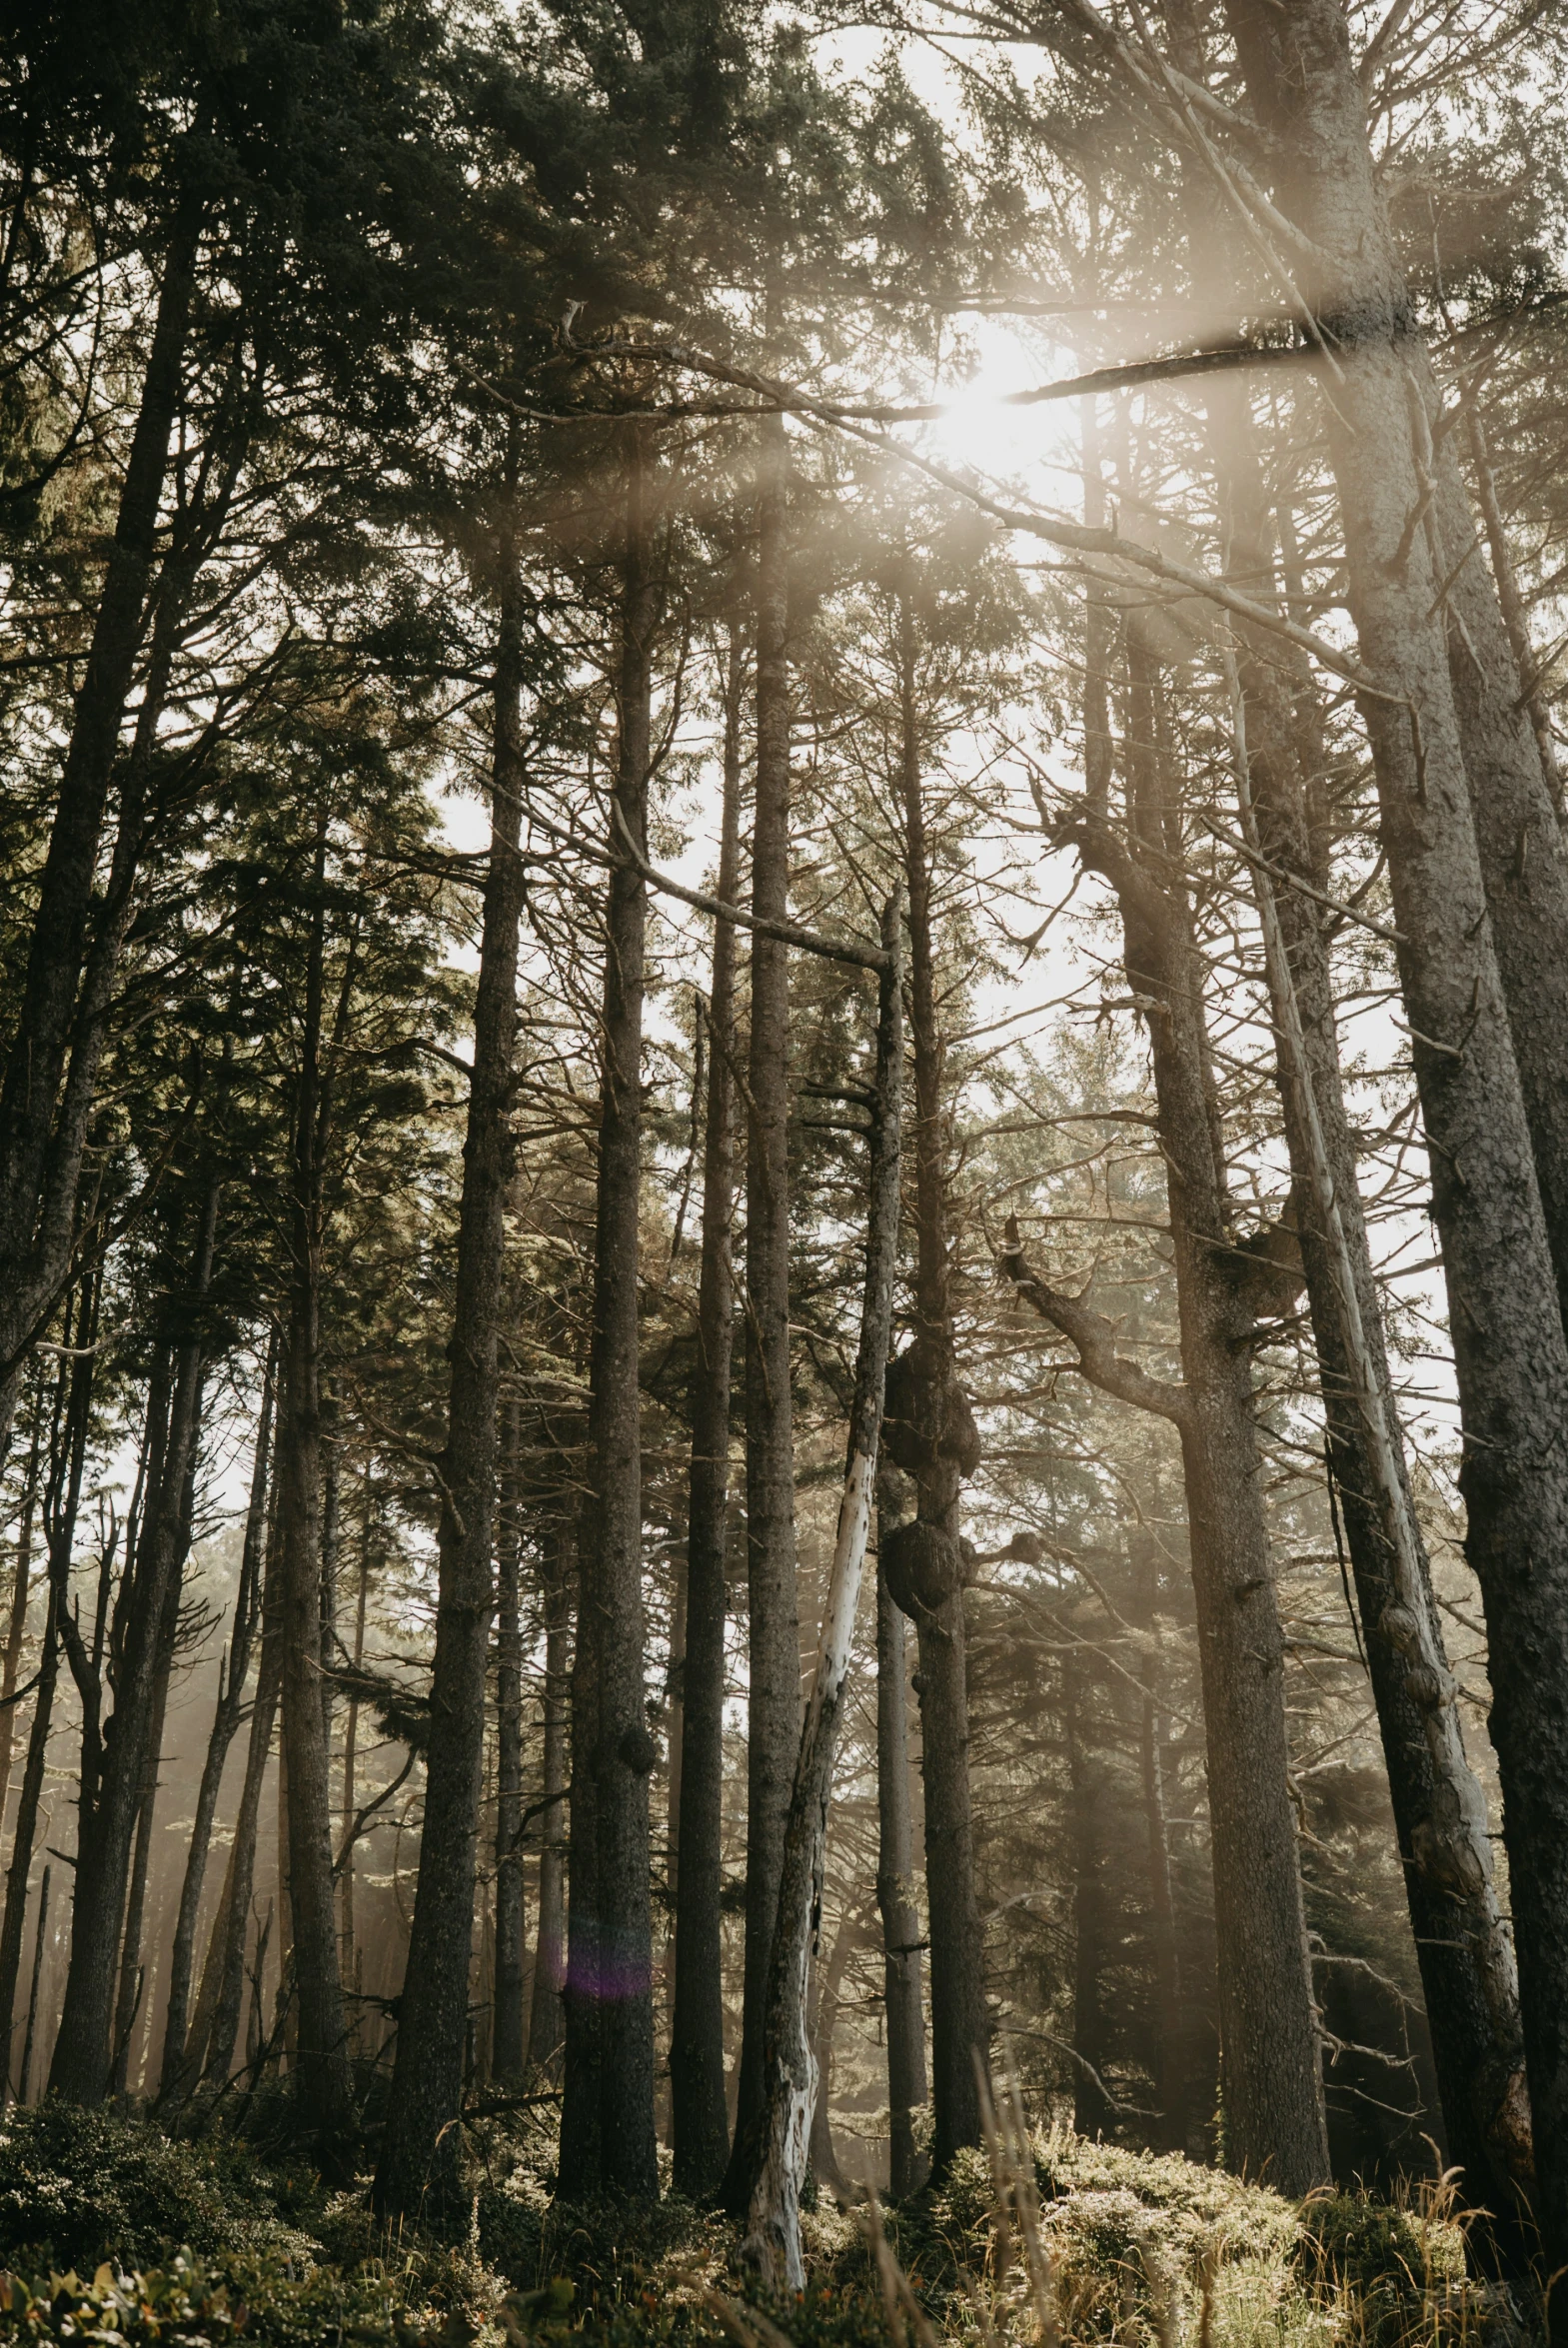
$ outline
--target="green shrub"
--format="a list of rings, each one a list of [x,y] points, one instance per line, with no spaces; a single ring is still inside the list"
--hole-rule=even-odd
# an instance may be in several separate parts
[[[788,2296],[759,2292],[749,2294],[749,2303],[758,2307],[790,2342],[792,2348],[889,2348],[886,2318],[879,2294],[865,2289],[812,2284],[802,2295]]]
[[[165,2249],[182,2248],[201,2258],[244,2243],[274,2211],[274,2199],[253,2167],[223,2151],[174,2142],[149,2125],[51,2100],[39,2106],[10,2112],[0,2128],[0,2264],[41,2272],[53,2267],[91,2272],[104,2260],[115,2260],[129,2269],[155,2269]]]
[[[481,2190],[478,2202],[478,2249],[484,2260],[525,2292],[540,2289],[562,2274],[574,2278],[583,2301],[604,2308],[622,2301],[635,2302],[650,2287],[664,2298],[673,2279],[699,2272],[710,2278],[726,2266],[734,2235],[728,2222],[671,2193],[655,2205],[610,2197],[574,2204],[553,2201],[538,2172],[520,2168],[507,2181]]]
[[[71,2271],[28,2282],[11,2273],[0,2273],[0,2338],[26,2341],[157,2342],[172,2336],[180,2341],[223,2341],[244,2325],[245,2309],[231,2305],[226,2284],[209,2276],[201,2267],[181,2257],[166,2270],[125,2274],[102,2262],[90,2283]]]
[[[0,2341],[83,2342],[101,2348],[148,2348],[165,2341],[173,2348],[222,2348],[239,2335],[263,2348],[318,2348],[325,2340],[414,2345],[392,2290],[380,2276],[344,2278],[330,2269],[298,2268],[288,2261],[237,2257],[217,2268],[180,2254],[163,2267],[127,2272],[103,2261],[89,2282],[72,2271],[27,2279],[14,2274],[0,2275]]]
[[[1054,2130],[1035,2140],[1035,2175],[1042,2202],[1063,2201],[1083,2192],[1127,2194],[1160,2222],[1173,2245],[1211,2239],[1222,2257],[1269,2256],[1286,2249],[1295,2237],[1298,2223],[1295,2205],[1279,2193],[1177,2155],[1139,2152]]]
[[[979,2148],[961,2148],[954,2157],[940,2191],[931,2198],[931,2221],[948,2237],[956,2254],[967,2263],[978,2263],[991,2221],[995,2193],[988,2153]]]
[[[1359,2191],[1312,2196],[1301,2207],[1301,2231],[1293,2251],[1293,2265],[1311,2289],[1341,2294],[1353,2311],[1356,2336],[1371,2348],[1397,2348],[1418,2333],[1429,2332],[1463,2287],[1465,2275],[1463,2236],[1457,2225],[1416,2210],[1372,2199]]]

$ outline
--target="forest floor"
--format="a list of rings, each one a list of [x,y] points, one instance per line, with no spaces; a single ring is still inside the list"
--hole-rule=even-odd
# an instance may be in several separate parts
[[[840,2211],[823,2199],[803,2222],[809,2285],[803,2298],[767,2297],[743,2276],[736,2228],[672,2194],[656,2206],[565,2206],[551,2195],[554,2148],[542,2129],[487,2126],[476,2135],[469,2227],[455,2242],[378,2225],[367,2186],[330,2193],[308,2163],[280,2156],[278,2136],[174,2141],[148,2122],[54,2105],[6,2114],[0,2143],[0,2337],[195,2348],[241,2337],[264,2348],[347,2348],[348,2342],[418,2348],[687,2348],[728,2338],[734,2348],[906,2348],[902,2318],[885,2307],[862,2210]],[[942,2191],[885,2213],[886,2236],[906,2281],[916,2347],[1167,2348],[1513,2348],[1533,2333],[1516,2295],[1467,2279],[1463,2232],[1433,2192],[1397,2206],[1352,2193],[1297,2202],[1176,2157],[1143,2154],[1055,2132],[1031,2140],[1049,2292],[1033,2291],[1017,2242],[999,2238],[985,2156],[962,2156]]]

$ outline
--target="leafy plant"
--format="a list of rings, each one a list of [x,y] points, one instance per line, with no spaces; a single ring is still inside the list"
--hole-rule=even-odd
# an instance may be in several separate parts
[[[40,2106],[9,2112],[0,2133],[0,2261],[37,2272],[55,2266],[91,2269],[112,2258],[129,2268],[154,2268],[165,2249],[178,2246],[201,2258],[243,2244],[276,2210],[264,2176],[226,2150],[173,2141],[152,2126],[52,2099]]]

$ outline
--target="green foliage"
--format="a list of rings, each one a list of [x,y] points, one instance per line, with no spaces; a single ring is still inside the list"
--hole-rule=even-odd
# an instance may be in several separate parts
[[[1085,2139],[1056,2129],[1040,2140],[1036,2150],[1036,2173],[1042,2198],[1069,2206],[1072,2198],[1088,2194],[1122,2195],[1168,2233],[1172,2244],[1212,2239],[1225,2255],[1273,2255],[1293,2241],[1298,2223],[1294,2205],[1279,2194],[1174,2154],[1158,2155]]]
[[[1061,2332],[1076,2343],[1207,2338],[1218,2348],[1322,2348],[1341,2338],[1372,2348],[1407,2348],[1476,2325],[1477,2305],[1467,2291],[1462,2233],[1438,2204],[1416,2211],[1357,2195],[1315,2196],[1302,2203],[1177,2156],[1142,2153],[1056,2129],[1033,2140],[1042,2239],[1051,2261]],[[888,2213],[888,2234],[940,2334],[970,2333],[969,2277],[988,2294],[990,2317],[998,2337],[1026,2338],[1033,2323],[1016,2241],[1008,2268],[996,2273],[991,2170],[985,2154],[968,2150],[955,2161],[942,2191],[929,2202]],[[853,2262],[845,2256],[835,2270],[849,2283]]]
[[[1108,2271],[1150,2253],[1166,2266],[1185,2266],[1209,2245],[1220,2260],[1275,2257],[1294,2244],[1299,2223],[1294,2205],[1279,2195],[1174,2155],[1156,2155],[1079,2137],[1059,2128],[1035,2140],[1035,2170],[1044,2226],[1060,2259]],[[989,2163],[983,2150],[960,2152],[930,2213],[964,2264],[980,2264],[995,2202]]]
[[[409,2328],[397,2289],[382,2273],[367,2270],[347,2277],[336,2269],[308,2266],[273,2251],[212,2266],[179,2253],[164,2267],[125,2272],[104,2261],[88,2282],[73,2271],[27,2282],[15,2274],[0,2278],[0,2339],[83,2341],[96,2343],[221,2342],[239,2335],[272,2348],[305,2348],[328,2339],[395,2342],[423,2348],[423,2335]]]
[[[0,2133],[0,2262],[39,2270],[72,2263],[90,2269],[107,2259],[150,2269],[167,2249],[179,2246],[202,2258],[240,2246],[276,2208],[258,2172],[226,2151],[177,2143],[145,2124],[51,2100],[37,2107],[10,2112]]]
[[[637,2302],[650,2287],[663,2298],[677,2276],[700,2272],[712,2277],[724,2270],[732,2244],[727,2222],[672,2194],[652,2206],[609,2198],[572,2204],[555,2201],[537,2172],[520,2166],[506,2182],[482,2190],[478,2203],[478,2245],[481,2257],[524,2292],[544,2291],[561,2275],[573,2277],[581,2300],[602,2307]]]
[[[220,2343],[241,2336],[263,2348],[316,2348],[317,2343],[386,2342],[388,2348],[466,2348],[479,2327],[459,2306],[446,2313],[424,2304],[410,2320],[408,2268],[374,2261],[348,2272],[271,2247],[207,2263],[180,2252],[163,2266],[128,2271],[104,2261],[88,2281],[71,2271],[26,2279],[16,2274],[0,2275],[0,2339],[82,2341],[118,2348],[118,2343]]]
[[[89,2283],[72,2271],[30,2285],[14,2274],[0,2275],[0,2336],[31,2340],[71,2339],[106,2343],[122,2341],[154,2342],[173,2337],[213,2341],[228,2337],[243,2327],[248,2309],[231,2301],[227,2285],[182,2256],[167,2269],[125,2273],[104,2262]]]
[[[811,2283],[803,2294],[791,2297],[756,2292],[752,2300],[780,2331],[784,2332],[794,2348],[887,2348],[887,2323],[880,2299],[870,2288],[849,2283],[845,2285]]]
[[[1464,2282],[1465,2266],[1461,2230],[1434,2211],[1389,2204],[1355,2191],[1312,2197],[1302,2206],[1301,2229],[1291,2254],[1294,2268],[1318,2293],[1339,2293],[1354,2311],[1357,2331],[1370,2348],[1395,2348],[1426,2324],[1433,2310],[1445,2309]]]
[[[517,2348],[695,2348],[727,2336],[713,2292],[740,2301],[796,2348],[884,2348],[887,2328],[858,2213],[821,2210],[804,2227],[812,2284],[798,2299],[767,2293],[741,2277],[736,2228],[673,2194],[657,2204],[556,2202],[538,2141],[520,2155],[491,2142],[466,2245],[388,2237],[359,2190],[325,2200],[313,2174],[267,2170],[233,2146],[172,2143],[147,2123],[51,2104],[10,2116],[0,2152],[0,2340],[212,2344],[242,2336],[274,2348],[385,2342],[388,2348],[466,2348],[480,2330]],[[1214,2348],[1413,2348],[1474,2326],[1460,2230],[1437,2203],[1410,2209],[1347,2193],[1295,2202],[1199,2164],[1086,2140],[1059,2128],[1034,2139],[1034,2171],[1064,2335],[1081,2344],[1209,2336]],[[940,2339],[969,2342],[974,2328],[971,2282],[985,2293],[998,2337],[1023,2340],[1033,2325],[1019,2259],[996,2273],[989,2160],[973,2150],[960,2154],[939,2193],[886,2214],[889,2237]]]

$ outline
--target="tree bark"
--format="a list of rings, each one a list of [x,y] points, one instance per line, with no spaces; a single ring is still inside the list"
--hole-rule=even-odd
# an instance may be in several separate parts
[[[914,1525],[895,1529],[883,1543],[882,1566],[894,1595],[915,1620],[918,1640],[932,2035],[933,2174],[941,2176],[959,2149],[981,2141],[979,2074],[988,2046],[983,1940],[975,1895],[969,1778],[964,1563],[960,1539],[960,1487],[981,1456],[974,1417],[957,1377],[948,1268],[943,1042],[936,1009],[931,864],[922,803],[915,624],[907,593],[898,598],[900,776],[910,939],[910,1019],[915,1095],[914,1142],[916,1255],[914,1336],[888,1378],[888,1453],[916,1480],[917,1512]]]
[[[491,852],[486,886],[458,1245],[447,1441],[441,1469],[438,1607],[419,1877],[402,2003],[388,2130],[377,2175],[376,2202],[382,2213],[454,2208],[460,2193],[459,2151],[483,1772],[485,1701],[494,1592],[493,1551],[505,1203],[516,1157],[510,1126],[519,939],[525,872],[519,852],[523,784],[523,594],[510,505],[518,473],[515,441],[508,466],[500,638],[496,663]]]
[[[340,1844],[338,1866],[341,1967],[343,1979],[360,1987],[361,1957],[357,1946],[355,1841],[351,1839],[356,1818],[358,1738],[360,1699],[356,1689],[347,1704],[344,1735],[341,1815],[344,1839]],[[374,1534],[377,1521],[377,1503],[370,1460],[366,1461],[363,1491],[363,1516],[352,1660],[356,1675],[363,1665]],[[362,2052],[363,2006],[357,2006],[351,2030],[351,2045],[356,2053]]]
[[[16,2098],[24,2106],[28,2099],[38,2010],[40,1985],[46,1942],[52,1871],[47,1864],[42,1871],[34,1953],[22,2053],[17,2079]]]
[[[1157,1555],[1154,1537],[1143,1529],[1137,1534],[1134,1560],[1136,1620],[1146,1636],[1141,1666],[1147,1678],[1140,1701],[1139,1759],[1147,1854],[1149,1964],[1154,1984],[1154,2078],[1161,2109],[1160,2149],[1186,2152],[1190,2077],[1188,2022],[1182,1984],[1164,1790],[1161,1712],[1152,1675],[1158,1663],[1154,1622],[1157,1593]]]
[[[571,1796],[569,1812],[567,1958],[561,1990],[563,2104],[558,2179],[567,2198],[598,2191],[602,2169],[600,1988],[601,1952],[598,1809],[598,1684],[603,1610],[591,1585],[589,1555],[595,1539],[590,1503],[585,1499],[576,1547],[579,1559],[579,1600],[571,1686]]]
[[[1464,395],[1466,433],[1497,594],[1549,794],[1561,820],[1564,812],[1561,774],[1547,706],[1539,688],[1539,661],[1530,637],[1527,612],[1519,590],[1478,394],[1473,388]]]
[[[612,869],[608,897],[589,1442],[589,1533],[581,1554],[578,1652],[573,1691],[572,1873],[561,2188],[568,2197],[601,2188],[657,2197],[648,1782],[656,1754],[645,1704],[639,1348],[639,1233],[642,1115],[641,1082],[646,900],[641,870],[626,856]],[[652,740],[652,655],[661,602],[655,538],[649,512],[651,459],[646,428],[633,426],[628,451],[614,848],[645,858]]]
[[[907,1698],[904,1617],[890,1595],[878,1560],[877,1597],[877,1741],[878,1839],[876,1890],[882,1926],[889,2121],[889,2195],[896,2200],[912,2192],[922,2178],[923,2164],[916,2150],[913,2113],[927,2101],[918,1910],[914,1890],[907,1726]],[[878,1493],[878,1543],[894,1519],[881,1486]]]
[[[155,1510],[145,1515],[116,1600],[110,1641],[114,1710],[106,1732],[92,1719],[85,1730],[70,1956],[61,2017],[49,2079],[49,2091],[75,2103],[97,2104],[111,2088],[115,1971],[168,1603],[182,1575],[188,1539],[186,1512],[199,1435],[204,1352],[200,1326],[183,1331],[178,1346]],[[212,1280],[220,1186],[212,1180],[201,1205],[186,1310],[198,1313]],[[99,1683],[62,1611],[57,1615],[84,1703],[96,1699]]]
[[[543,1551],[546,1657],[543,1702],[542,1804],[539,1820],[540,1852],[535,1953],[529,2012],[528,2059],[530,2067],[549,2072],[559,2068],[564,2032],[563,1996],[566,1971],[566,1855],[572,1579],[571,1545],[565,1519],[547,1521]]]
[[[1164,779],[1155,745],[1155,667],[1135,628],[1129,632],[1128,840],[1087,813],[1060,828],[1088,866],[1110,881],[1122,913],[1124,966],[1131,991],[1146,1001],[1161,1150],[1166,1160],[1184,1385],[1172,1389],[1116,1354],[1109,1325],[1026,1273],[1014,1223],[1002,1262],[1034,1304],[1077,1344],[1084,1372],[1107,1390],[1168,1417],[1180,1432],[1198,1629],[1211,1821],[1223,2071],[1225,2163],[1296,2194],[1326,2179],[1328,2163],[1316,2020],[1306,1946],[1282,1691],[1283,1652],[1252,1418],[1251,1361],[1256,1310],[1225,1181],[1203,1011],[1203,972],[1183,891],[1154,877],[1169,876]]]
[[[809,2172],[818,2189],[828,2192],[841,2209],[849,2205],[850,2189],[841,2172],[833,2142],[830,2112],[833,2047],[842,1981],[848,1962],[861,1938],[859,1916],[847,1909],[840,1917],[826,1965],[821,1965],[819,1923],[817,1930],[818,1957],[812,1967],[812,2001],[814,2008],[810,2025],[810,2041],[818,2079],[808,2135]]]
[[[294,1123],[291,1215],[291,1278],[277,1446],[282,1718],[281,1792],[285,1805],[287,1887],[295,2030],[293,2074],[301,2124],[316,2141],[323,2167],[335,2170],[345,2158],[353,2112],[335,1911],[328,1754],[321,1694],[321,1291],[325,1215],[324,1165],[331,1115],[331,1090],[323,1071],[325,956],[326,816],[318,824]]]
[[[16,1995],[21,1964],[28,1885],[42,1791],[58,1673],[59,1648],[56,1621],[58,1599],[55,1580],[51,1575],[40,1652],[38,1681],[9,1865],[3,1914],[0,1918],[0,2049],[4,2050],[6,2080],[11,2077],[10,2060]]]
[[[38,1317],[68,1260],[86,1119],[56,1136],[57,1113],[76,1014],[108,791],[137,658],[146,628],[170,438],[178,409],[204,210],[188,195],[178,205],[171,228],[141,396],[104,583],[73,719],[32,931],[21,1006],[0,1089],[0,1456],[5,1448],[21,1362]]]
[[[1422,343],[1415,358],[1420,394],[1415,439],[1421,462],[1435,477],[1432,565],[1440,582],[1448,581],[1443,610],[1450,682],[1496,956],[1519,1077],[1561,1309],[1568,1319],[1568,854],[1553,787],[1530,716],[1529,699],[1493,578],[1482,553],[1451,432],[1434,439],[1444,402]]]
[[[979,2126],[975,2057],[986,2061],[988,2042],[982,1939],[974,1887],[972,1819],[969,1795],[966,1630],[961,1586],[916,1615],[930,1977],[932,2143],[931,2174],[941,2177],[957,2150],[973,2142]]]
[[[1349,598],[1363,657],[1381,692],[1365,698],[1399,944],[1398,964],[1432,1169],[1433,1208],[1445,1262],[1464,1448],[1460,1479],[1468,1516],[1467,1548],[1485,1603],[1494,1698],[1490,1723],[1500,1767],[1546,2270],[1568,2269],[1568,1356],[1556,1278],[1556,1173],[1539,1125],[1543,1091],[1562,1103],[1561,1032],[1539,1036],[1517,1001],[1520,986],[1555,991],[1562,969],[1526,968],[1508,943],[1529,863],[1510,902],[1498,897],[1492,816],[1483,814],[1479,846],[1470,793],[1489,779],[1513,819],[1529,809],[1506,798],[1517,775],[1510,744],[1494,731],[1483,777],[1475,730],[1490,640],[1474,641],[1476,687],[1455,697],[1443,611],[1452,547],[1442,528],[1448,498],[1432,465],[1428,367],[1374,177],[1345,17],[1335,0],[1307,0],[1280,14],[1254,0],[1227,0],[1253,110],[1274,137],[1282,193],[1323,258],[1307,291],[1331,320],[1336,349],[1325,414],[1345,530]],[[1526,833],[1515,828],[1506,853],[1515,858]],[[1448,611],[1465,611],[1455,586]]]
[[[1102,1977],[1110,1946],[1104,1868],[1106,1831],[1103,1773],[1086,1746],[1085,1719],[1092,1686],[1081,1650],[1067,1656],[1064,1687],[1074,1879],[1073,1905],[1074,1941],[1072,2045],[1079,2060],[1074,2066],[1074,2130],[1082,2136],[1099,2136],[1115,2115],[1102,2083],[1107,2061],[1107,2031]]]
[[[338,1557],[340,1536],[341,1466],[337,1400],[324,1392],[322,1408],[323,1443],[319,1651],[322,1661],[320,1689],[324,1745],[330,1757],[337,1690],[332,1668],[338,1651],[337,1614]]]
[[[280,1731],[275,1792],[276,1812],[274,1847],[276,1891],[278,1989],[277,2006],[284,2016],[279,2061],[280,2072],[293,2066],[298,2048],[298,2017],[295,1996],[295,1962],[290,1867],[289,1745],[286,1719]],[[282,1578],[280,1570],[280,1615],[283,1607]],[[259,2003],[252,2010],[259,2014]],[[280,1700],[284,1683],[280,1682]]]
[[[41,1390],[35,1405],[20,1516],[9,1625],[0,1677],[0,1829],[3,1825],[12,1767],[17,1706],[14,1701],[31,1591],[31,1567],[43,1419]]]
[[[676,1986],[671,2049],[674,2179],[677,2189],[697,2199],[719,2189],[731,2151],[725,2088],[722,1941],[723,1714],[725,1675],[730,1427],[735,1305],[733,1251],[736,1138],[735,1029],[736,934],[732,923],[716,922],[714,935],[703,1202],[703,1244],[698,1307],[698,1361],[693,1390],[679,1836],[680,1862],[676,1925]],[[732,630],[726,676],[723,809],[717,894],[722,904],[737,902],[742,778],[741,700],[745,671],[738,632]]]
[[[497,1530],[497,1650],[496,1675],[497,1771],[494,1912],[494,1991],[490,2070],[497,2081],[519,2083],[525,2071],[525,1919],[523,1829],[523,1641],[521,1611],[521,1494],[519,1486],[520,1410],[515,1400],[508,1411],[505,1465]]]
[[[795,1572],[792,1404],[789,1334],[788,1054],[788,951],[779,940],[752,933],[746,1265],[746,1450],[749,1614],[748,1809],[743,2026],[735,2140],[724,2193],[733,2215],[744,2214],[751,2183],[742,2146],[762,2111],[764,2019],[800,1710],[800,1658]],[[755,625],[756,755],[752,913],[781,922],[787,917],[790,693],[788,669],[788,450],[783,417],[762,424]]]
[[[1451,2161],[1463,2169],[1465,2196],[1491,2214],[1474,2238],[1516,2265],[1525,2248],[1516,2213],[1533,2177],[1515,1965],[1494,1882],[1484,1796],[1466,1757],[1422,1538],[1410,1492],[1358,1184],[1356,1149],[1343,1097],[1329,949],[1322,908],[1300,889],[1276,885],[1260,863],[1255,883],[1270,940],[1267,960],[1287,1147],[1334,1482],[1339,1493],[1403,1864]],[[1238,752],[1245,824],[1256,823],[1259,852],[1276,871],[1321,888],[1326,879],[1309,816],[1312,774],[1302,768],[1297,719],[1274,648],[1238,629]],[[1210,448],[1227,516],[1232,570],[1265,578],[1273,557],[1266,497],[1244,394],[1230,386],[1210,395]]]
[[[902,1016],[897,897],[883,915],[874,1086],[870,1101],[865,1277],[843,1488],[813,1682],[802,1731],[786,1820],[780,1897],[767,1991],[763,2105],[759,2123],[738,2133],[738,2154],[752,2174],[744,2255],[768,2279],[793,2292],[805,2288],[798,2213],[819,2076],[807,2029],[807,1974],[819,1925],[832,1773],[868,1533],[882,1416],[898,1235],[902,1067]]]
[[[172,1942],[158,2093],[160,2101],[174,2092],[184,2072],[195,1944],[201,1901],[226,1758],[244,1715],[245,1692],[259,1603],[266,1530],[276,1354],[276,1339],[268,1345],[239,1577],[228,1654],[220,1662],[218,1696],[200,1781]]]
[[[127,2094],[132,2043],[145,1985],[143,1956],[144,1922],[164,1730],[179,1620],[180,1580],[171,1575],[160,1628],[157,1657],[121,1947],[114,2024],[110,2093],[119,2100]],[[187,1551],[193,1493],[188,1479],[184,1515]]]
[[[261,1600],[262,1632],[256,1692],[251,1715],[244,1777],[224,1884],[208,1943],[195,2019],[189,2035],[183,2067],[171,2093],[183,2101],[203,2078],[221,2087],[229,2075],[240,2033],[262,1796],[279,1704],[283,1664],[280,1543],[275,1519],[269,1534]]]

